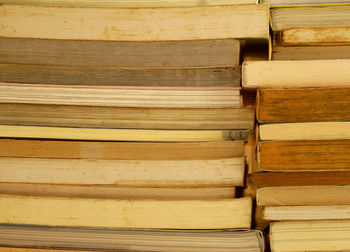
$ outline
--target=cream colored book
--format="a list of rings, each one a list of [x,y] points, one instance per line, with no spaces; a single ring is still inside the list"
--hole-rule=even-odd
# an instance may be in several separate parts
[[[350,44],[350,26],[348,27],[335,27],[323,28],[325,27],[319,28],[298,28],[283,30],[281,33],[281,37],[280,41],[282,45],[333,45]]]
[[[124,8],[159,7],[174,7],[197,6],[223,5],[244,4],[256,4],[260,1],[256,0],[208,0],[204,1],[190,0],[135,0],[131,1],[117,0],[1,0],[0,3],[5,4],[28,5],[51,6],[87,7],[119,8]]]
[[[211,87],[204,88],[192,87],[185,88],[179,87],[142,87],[120,86],[92,86],[70,85],[20,84],[14,83],[0,83],[0,103],[20,103],[43,104],[70,105],[105,106],[128,107],[153,108],[241,108],[240,88],[228,87],[219,87],[221,88]]]
[[[299,220],[329,220],[350,219],[350,205],[329,205],[327,206],[265,206],[263,210],[263,219],[271,221]]]
[[[10,226],[2,225],[0,228],[1,235],[0,242],[3,246],[16,246],[42,248],[51,248],[83,250],[104,251],[150,251],[154,252],[197,251],[213,251],[226,252],[230,251],[243,252],[264,252],[264,242],[262,232],[257,230],[244,230],[240,231],[228,230],[166,230],[162,229],[150,230],[139,229],[135,230],[109,229],[93,229],[83,228],[23,226],[14,225]],[[32,250],[5,250],[0,248],[1,252],[29,252]]]
[[[25,126],[18,126],[0,125],[0,137],[13,138],[49,139],[80,140],[115,141],[128,141],[151,142],[193,142],[197,141],[201,142],[216,141],[246,140],[249,134],[249,130],[150,130],[128,129],[107,129],[85,128],[53,127]]]
[[[273,31],[279,31],[292,28],[311,28],[318,27],[322,28],[329,27],[345,27],[350,26],[350,14],[349,16],[350,6],[348,2],[347,4],[331,5],[327,6],[327,5],[321,7],[319,6],[302,6],[295,8],[275,8],[271,9],[271,26]]]
[[[350,205],[350,186],[283,186],[279,187],[265,187],[257,189],[256,199],[257,205],[266,206],[291,206],[302,205],[306,206],[327,205]]]
[[[261,140],[273,140],[277,141],[292,140],[341,140],[350,139],[350,122],[310,122],[306,123],[289,123],[267,124],[259,126],[259,135]]]
[[[277,222],[271,223],[270,230],[270,244],[272,252],[301,252],[308,251],[312,252],[327,251],[350,251],[350,220],[331,220],[326,221],[304,221],[282,222]]]
[[[268,3],[270,4],[272,8],[278,7],[293,6],[297,7],[301,6],[310,5],[315,5],[319,6],[335,4],[345,4],[349,2],[348,0],[260,0],[260,2]]]
[[[102,185],[128,186],[143,187],[177,187],[222,186],[239,186],[243,185],[244,175],[244,157],[231,158],[214,160],[137,160],[102,160],[80,159],[62,159],[30,158],[6,158],[4,157],[0,159],[0,182],[31,183],[59,184]]]
[[[267,41],[269,37],[269,4],[253,4],[188,7],[128,8],[106,8],[84,7],[79,8],[69,7],[56,7],[46,6],[1,4],[0,13],[7,13],[0,16],[0,22],[2,26],[0,37],[81,40],[143,41],[164,41],[187,40],[220,39],[235,38],[239,39],[246,38],[263,39]]]
[[[11,195],[0,195],[0,207],[2,210],[0,214],[0,223],[9,224],[37,225],[56,226],[87,227],[116,228],[155,228],[178,229],[223,229],[228,228],[249,229],[251,224],[252,204],[252,198],[246,197],[237,199],[219,200],[125,200],[103,199],[70,198],[50,197],[42,197]]]
[[[243,63],[242,82],[242,86],[246,88],[294,88],[317,87],[341,87],[350,86],[349,78],[350,79],[350,59],[340,59],[338,60],[311,60],[289,61],[260,61],[250,62],[248,61]]]
[[[66,197],[94,198],[107,199],[146,199],[169,200],[209,200],[230,199],[235,198],[236,187],[133,187],[113,185],[66,185],[62,184],[58,185],[50,184],[20,183],[0,183],[0,194],[8,194],[32,196]]]

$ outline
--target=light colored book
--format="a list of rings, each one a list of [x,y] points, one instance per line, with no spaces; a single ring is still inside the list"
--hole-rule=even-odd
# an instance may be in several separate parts
[[[0,22],[2,26],[0,37],[19,38],[61,39],[74,40],[101,40],[124,41],[164,41],[187,40],[220,39],[236,38],[240,39],[247,38],[269,40],[269,4],[253,4],[187,7],[129,8],[106,8],[84,7],[79,8],[69,7],[56,7],[46,6],[1,4],[0,12],[8,14],[0,16]]]
[[[29,183],[62,184],[95,185],[104,185],[146,187],[180,187],[221,186],[242,186],[244,179],[244,157],[229,158],[214,160],[120,160],[64,159],[42,158],[8,158],[4,157],[0,159],[0,182]]]
[[[270,225],[270,236],[271,252],[297,252],[310,251],[314,252],[319,251],[350,251],[350,220],[330,220],[326,221],[304,221],[282,222],[275,222]]]
[[[0,207],[2,210],[0,214],[0,223],[9,224],[84,227],[119,228],[154,228],[177,229],[224,229],[228,228],[245,229],[249,229],[251,224],[252,204],[252,199],[249,197],[235,199],[219,200],[127,200],[72,198],[50,197],[22,196],[18,195],[0,195]]]
[[[296,7],[308,5],[315,5],[320,6],[336,4],[346,4],[350,2],[347,0],[260,0],[260,2],[268,3],[270,4],[272,8],[279,7],[294,6]]]
[[[262,232],[255,230],[245,230],[241,231],[225,230],[157,230],[144,230],[140,229],[134,230],[73,228],[65,227],[50,227],[4,226],[0,226],[0,231],[2,235],[0,239],[2,246],[14,246],[42,248],[54,248],[65,249],[104,251],[154,251],[162,252],[167,251],[171,252],[180,251],[218,251],[220,252],[231,251],[264,252],[264,244]],[[7,250],[0,247],[1,252],[29,252],[32,250]]]
[[[329,205],[350,205],[350,186],[282,186],[280,187],[265,187],[257,189],[257,194],[256,199],[257,205],[266,206],[293,206],[302,205],[306,206]]]
[[[339,59],[337,60],[316,60],[284,61],[248,61],[243,63],[242,76],[242,86],[246,88],[292,88],[321,87],[341,87],[350,86],[349,78],[350,79],[350,59]]]
[[[295,140],[346,140],[350,139],[350,122],[310,122],[306,123],[287,123],[271,124],[259,125],[259,135],[261,140],[272,140],[276,141]]]

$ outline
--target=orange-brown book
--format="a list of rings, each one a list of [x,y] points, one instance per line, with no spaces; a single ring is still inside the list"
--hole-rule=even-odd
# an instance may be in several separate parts
[[[312,88],[310,89],[293,89],[287,90],[277,89],[259,89],[257,95],[257,119],[260,123],[305,122],[338,121],[350,121],[350,88]]]

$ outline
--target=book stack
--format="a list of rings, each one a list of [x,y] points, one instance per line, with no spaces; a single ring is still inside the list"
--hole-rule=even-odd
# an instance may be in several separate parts
[[[349,171],[350,159],[350,97],[350,59],[314,59],[306,60],[302,57],[297,60],[274,60],[267,62],[245,62],[243,68],[243,87],[258,88],[257,95],[257,114],[259,142],[256,149],[257,165],[257,170],[248,176],[250,183],[257,187],[256,197],[257,207],[262,221],[261,225],[270,223],[270,246],[272,251],[350,251],[350,228],[349,224],[350,216],[350,175]]]
[[[264,251],[264,243],[260,232],[251,230],[252,202],[250,197],[235,198],[235,187],[243,187],[245,169],[244,144],[254,126],[254,110],[243,108],[240,84],[240,49],[245,43],[239,40],[267,43],[269,36],[269,9],[267,4],[238,4],[240,0],[220,5],[215,1],[197,7],[197,2],[149,1],[137,1],[137,5],[123,1],[49,1],[41,0],[25,1],[0,1],[1,24],[0,37],[0,147],[0,243],[3,251],[23,251],[40,248],[74,250],[211,251]]]

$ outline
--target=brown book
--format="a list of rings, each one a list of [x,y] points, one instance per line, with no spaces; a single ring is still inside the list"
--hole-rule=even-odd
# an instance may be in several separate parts
[[[50,105],[50,104],[13,104],[0,103],[0,124],[7,125],[41,126],[62,127],[108,128],[131,129],[182,130],[217,129],[253,129],[254,125],[255,110],[249,109],[197,109],[185,108],[187,109],[165,108],[129,108],[97,106]]]
[[[261,170],[268,171],[289,171],[306,170],[304,171],[313,170],[350,170],[350,140],[319,141],[268,141],[260,142],[258,145],[257,158],[258,166]]]
[[[46,84],[75,85],[93,85],[116,86],[146,86],[191,87],[208,87],[212,86],[225,87],[239,87],[241,78],[241,69],[228,67],[214,68],[171,69],[131,69],[119,67],[72,66],[37,65],[23,64],[0,64],[0,82],[23,83]]]
[[[253,173],[248,175],[248,182],[256,187],[284,186],[301,186],[324,185],[346,185],[350,184],[350,171],[326,171],[322,172],[269,172]]]
[[[23,38],[0,38],[0,62],[7,64],[51,65],[52,66],[80,66],[103,67],[119,67],[125,69],[158,69],[189,68],[202,67],[200,68],[223,67],[233,68],[239,65],[240,55],[240,42],[234,39],[220,40],[173,41],[131,42],[133,41],[94,41],[72,40],[33,39]]]
[[[261,123],[300,122],[342,121],[350,121],[350,88],[313,88],[311,89],[294,89],[288,90],[276,89],[259,89],[257,95],[257,120]]]

